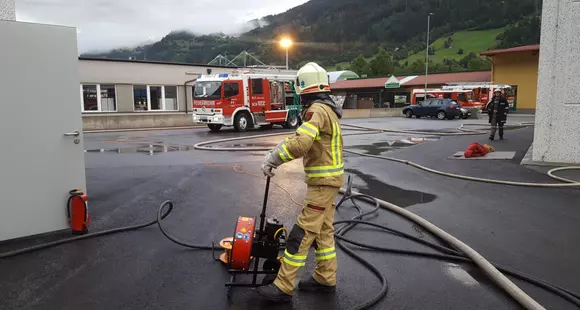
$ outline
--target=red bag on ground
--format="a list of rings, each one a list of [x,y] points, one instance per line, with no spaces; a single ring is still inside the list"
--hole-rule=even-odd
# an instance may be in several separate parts
[[[465,158],[478,157],[482,157],[488,154],[489,150],[485,147],[477,142],[472,142],[469,146],[464,153]]]

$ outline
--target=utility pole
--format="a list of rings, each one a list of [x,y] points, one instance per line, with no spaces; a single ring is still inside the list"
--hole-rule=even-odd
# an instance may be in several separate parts
[[[430,19],[433,14],[434,16],[434,13],[429,13],[428,16],[427,35],[426,49],[426,53],[425,76],[424,101],[427,100],[427,94],[428,80],[427,82],[428,75],[429,55],[429,51],[430,31]]]

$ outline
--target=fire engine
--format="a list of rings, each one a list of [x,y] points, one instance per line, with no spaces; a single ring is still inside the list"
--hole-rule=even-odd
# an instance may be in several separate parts
[[[481,107],[483,104],[480,102],[474,100],[474,95],[473,91],[469,90],[443,89],[427,89],[427,99],[434,98],[451,99],[457,102],[460,106],[465,107]],[[411,103],[415,104],[419,101],[423,101],[425,97],[425,89],[414,89]]]
[[[481,84],[459,83],[460,84],[455,84],[444,86],[443,85],[443,89],[450,90],[460,90],[473,91],[475,100],[483,103],[483,110],[490,100],[493,95],[494,91],[498,89],[503,90],[505,96],[510,105],[510,108],[513,108],[515,100],[515,96],[513,88],[509,85],[503,84]]]
[[[228,73],[213,75],[204,75],[197,79],[194,85],[193,96],[193,123],[198,124],[206,124],[211,131],[218,131],[224,126],[233,126],[236,131],[241,132],[253,127],[258,126],[269,129],[275,125],[281,125],[285,128],[296,128],[300,122],[300,101],[294,90],[295,75],[245,73]]]

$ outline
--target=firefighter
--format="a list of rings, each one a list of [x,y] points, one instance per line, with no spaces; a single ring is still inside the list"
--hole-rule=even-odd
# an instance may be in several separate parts
[[[283,164],[302,157],[306,176],[305,182],[307,186],[305,201],[295,224],[287,237],[287,244],[278,274],[274,283],[258,289],[259,294],[272,301],[291,302],[298,270],[304,265],[311,245],[315,250],[316,268],[312,277],[300,281],[297,287],[301,290],[334,292],[336,284],[337,262],[334,235],[335,202],[340,188],[344,183],[344,173],[342,151],[343,142],[339,120],[342,116],[342,106],[334,102],[329,95],[330,90],[327,72],[317,64],[311,62],[302,67],[297,73],[296,91],[300,96],[302,108],[302,124],[291,137],[287,138],[267,153],[262,168],[264,175],[274,177],[272,170]]]
[[[489,118],[489,122],[491,125],[491,130],[489,139],[494,141],[497,128],[499,126],[499,138],[503,141],[504,131],[504,125],[507,120],[507,115],[510,107],[508,102],[499,88],[494,91],[494,95],[491,100],[487,105],[486,109],[488,113]]]

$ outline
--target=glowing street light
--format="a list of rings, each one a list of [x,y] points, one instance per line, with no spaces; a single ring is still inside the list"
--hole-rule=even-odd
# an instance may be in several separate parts
[[[289,57],[288,55],[289,49],[293,44],[293,42],[289,39],[282,39],[280,42],[280,46],[286,49],[286,70],[290,69],[289,68]]]

